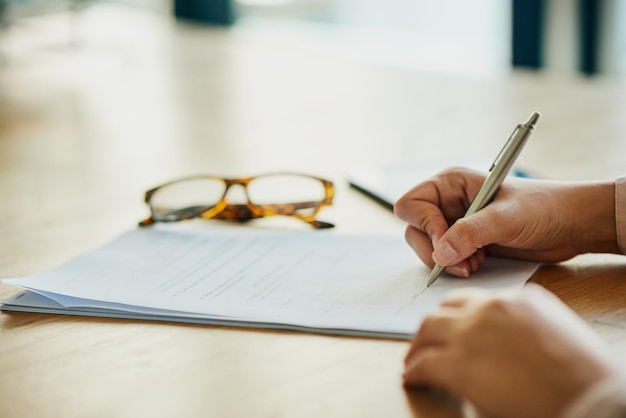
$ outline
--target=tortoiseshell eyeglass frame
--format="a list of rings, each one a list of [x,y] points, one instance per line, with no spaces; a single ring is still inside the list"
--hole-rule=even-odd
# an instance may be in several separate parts
[[[286,216],[298,219],[307,223],[316,229],[334,228],[333,224],[314,219],[323,207],[332,205],[335,192],[333,183],[322,178],[306,174],[290,172],[274,172],[251,177],[233,178],[227,178],[209,175],[201,175],[189,176],[168,182],[146,191],[144,201],[150,208],[151,216],[139,222],[139,226],[143,227],[151,225],[157,222],[175,222],[197,218],[210,219],[217,219],[238,222],[245,222],[258,218],[276,216]],[[255,179],[270,176],[295,176],[308,178],[319,181],[323,185],[324,191],[324,198],[319,201],[308,201],[274,204],[255,204],[250,200],[247,187],[250,182]],[[155,213],[151,200],[157,191],[173,184],[200,179],[209,179],[224,182],[224,190],[221,198],[214,206],[196,206],[169,212],[166,218]],[[229,190],[232,185],[241,185],[244,189],[247,203],[237,204],[229,204],[226,198]],[[311,211],[306,214],[297,213],[297,210],[307,209]]]

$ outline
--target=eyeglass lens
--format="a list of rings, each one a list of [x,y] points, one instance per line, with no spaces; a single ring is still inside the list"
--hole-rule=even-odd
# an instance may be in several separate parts
[[[323,183],[316,179],[307,176],[287,175],[267,175],[257,177],[250,182],[248,186],[248,196],[251,202],[257,206],[270,205],[284,205],[301,204],[293,208],[294,212],[300,215],[309,215],[314,213],[318,202],[325,200],[325,191]]]

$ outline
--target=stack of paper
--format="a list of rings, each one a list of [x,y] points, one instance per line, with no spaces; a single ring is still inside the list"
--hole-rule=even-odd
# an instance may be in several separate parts
[[[301,330],[314,332],[404,338],[411,338],[425,315],[439,304],[445,293],[452,289],[468,285],[484,287],[521,286],[535,271],[537,264],[503,259],[491,259],[469,280],[442,276],[434,285],[425,289],[429,272],[399,235],[345,235],[324,231],[286,232],[253,232],[243,227],[209,232],[206,228],[196,232],[152,229],[139,229],[128,232],[104,246],[81,256],[51,271],[29,277],[3,280],[26,290],[6,300],[0,307],[5,310],[160,320],[252,327]]]

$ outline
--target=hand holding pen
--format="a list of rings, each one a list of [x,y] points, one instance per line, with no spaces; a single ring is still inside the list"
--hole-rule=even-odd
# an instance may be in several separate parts
[[[451,213],[439,221],[455,220],[461,218],[466,218],[484,208],[495,196],[533,130],[540,116],[538,113],[534,113],[526,123],[517,126],[489,169],[489,174],[480,187],[475,193],[471,203],[462,217],[459,213],[460,207],[448,209]],[[440,208],[428,204],[413,208],[416,202],[436,202],[441,205],[446,204],[445,199],[440,202],[442,196],[437,189],[436,178],[429,186],[428,182],[414,189],[398,201],[395,207],[396,215],[412,224],[407,231],[407,239],[409,243],[413,240],[418,247],[423,246],[427,238],[426,244],[435,247],[434,259],[438,254],[448,259],[455,258],[455,250],[445,240],[441,245],[437,245],[439,240],[447,228],[447,221],[444,228],[439,226],[440,231],[432,231],[425,236],[410,237],[415,235],[415,226],[420,227],[424,228],[424,222],[411,222],[422,215],[426,221],[433,210],[437,212]],[[477,247],[474,251],[473,258],[468,259],[469,266],[456,266],[449,268],[453,272],[456,267],[456,275],[468,276],[470,271],[474,271],[484,258],[484,251]],[[432,284],[444,269],[443,264],[436,264],[429,279],[428,286]],[[472,196],[468,192],[461,201],[469,201]]]
[[[484,208],[495,196],[527,141],[530,137],[541,114],[535,112],[525,124],[521,124],[517,126],[494,161],[489,170],[489,173],[478,193],[465,213],[465,217],[469,216]],[[445,268],[441,264],[436,264],[432,271],[427,283],[427,287],[431,286]]]

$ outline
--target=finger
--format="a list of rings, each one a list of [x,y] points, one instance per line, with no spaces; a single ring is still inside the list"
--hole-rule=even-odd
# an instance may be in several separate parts
[[[431,180],[420,183],[411,189],[397,200],[394,206],[394,212],[396,216],[405,221],[412,224],[411,219],[416,215],[411,208],[414,205],[422,203],[428,205],[440,206],[440,196],[435,181]]]
[[[443,235],[438,242],[433,253],[433,259],[438,263],[442,265],[450,265],[457,264],[463,260],[470,257],[479,250],[502,239],[504,227],[499,219],[498,211],[489,209],[491,206],[488,207],[472,215],[457,220]]]
[[[405,363],[407,363],[413,354],[424,346],[435,345],[442,345],[446,344],[453,332],[455,324],[461,316],[454,308],[448,307],[439,307],[436,311],[425,317],[416,334],[416,337],[405,357]]]
[[[405,233],[405,240],[427,267],[432,268],[436,265],[432,258],[433,246],[429,237],[425,234],[412,226],[408,226]],[[446,268],[446,272],[452,275],[465,278],[469,277],[470,273],[471,272],[476,270],[480,264],[477,257],[475,260],[471,259],[465,260],[454,266],[450,266]]]
[[[411,201],[406,206],[408,214],[404,215],[404,220],[410,225],[426,234],[429,237],[432,244],[437,243],[442,235],[447,231],[449,225],[444,215],[441,211],[438,206],[427,202],[417,201]],[[395,213],[402,213],[398,209]]]
[[[406,366],[403,375],[404,384],[409,387],[414,386],[432,386],[447,389],[451,387],[449,383],[452,379],[452,369],[451,365],[447,360],[447,349],[439,347],[425,347],[414,355]]]
[[[449,274],[459,277],[464,278],[468,278],[470,274],[471,270],[471,266],[470,266],[468,261],[466,260],[458,264],[453,266],[446,267],[445,271]]]
[[[420,184],[412,189],[399,199],[394,206],[394,212],[396,216],[429,236],[433,242],[437,242],[439,238],[448,228],[448,223],[442,209],[442,205],[440,193],[435,179]]]
[[[452,275],[464,278],[468,278],[470,274],[478,270],[486,258],[486,250],[484,248],[476,250],[476,252],[466,259],[457,264],[452,266],[446,267],[446,272]],[[431,259],[433,258],[431,254]]]
[[[409,245],[422,261],[426,265],[430,268],[433,268],[435,263],[432,259],[433,245],[429,237],[424,232],[420,231],[414,227],[409,225],[406,229],[405,236],[406,241]]]
[[[520,231],[519,221],[515,221],[516,214],[511,205],[496,202],[469,216],[460,219],[452,225],[440,240],[438,246],[446,243],[453,248],[458,259],[466,258],[479,249],[489,248],[489,253],[522,258],[524,253],[528,253],[526,258],[532,258],[538,256],[533,251],[508,248],[515,239],[519,237]],[[538,254],[545,253],[545,250],[538,250]],[[550,261],[550,256],[544,261]]]
[[[473,254],[467,260],[470,266],[470,271],[473,272],[477,271],[484,262],[486,258],[486,248],[482,247],[484,248],[480,248]]]
[[[464,218],[459,220],[449,228],[436,245],[432,256],[436,263],[444,266],[455,265],[471,256],[480,246],[476,243],[480,241],[480,232],[479,225],[476,225],[472,219]]]
[[[430,179],[416,186],[399,199],[394,206],[394,211],[397,216],[411,225],[427,234],[433,243],[437,243],[450,225],[463,216],[471,200],[470,196],[475,195],[485,175],[465,169],[453,169],[445,171]]]
[[[476,252],[476,253],[478,260],[478,262],[479,266],[483,264],[485,262],[487,255],[487,249],[488,248],[484,247],[480,249]]]

